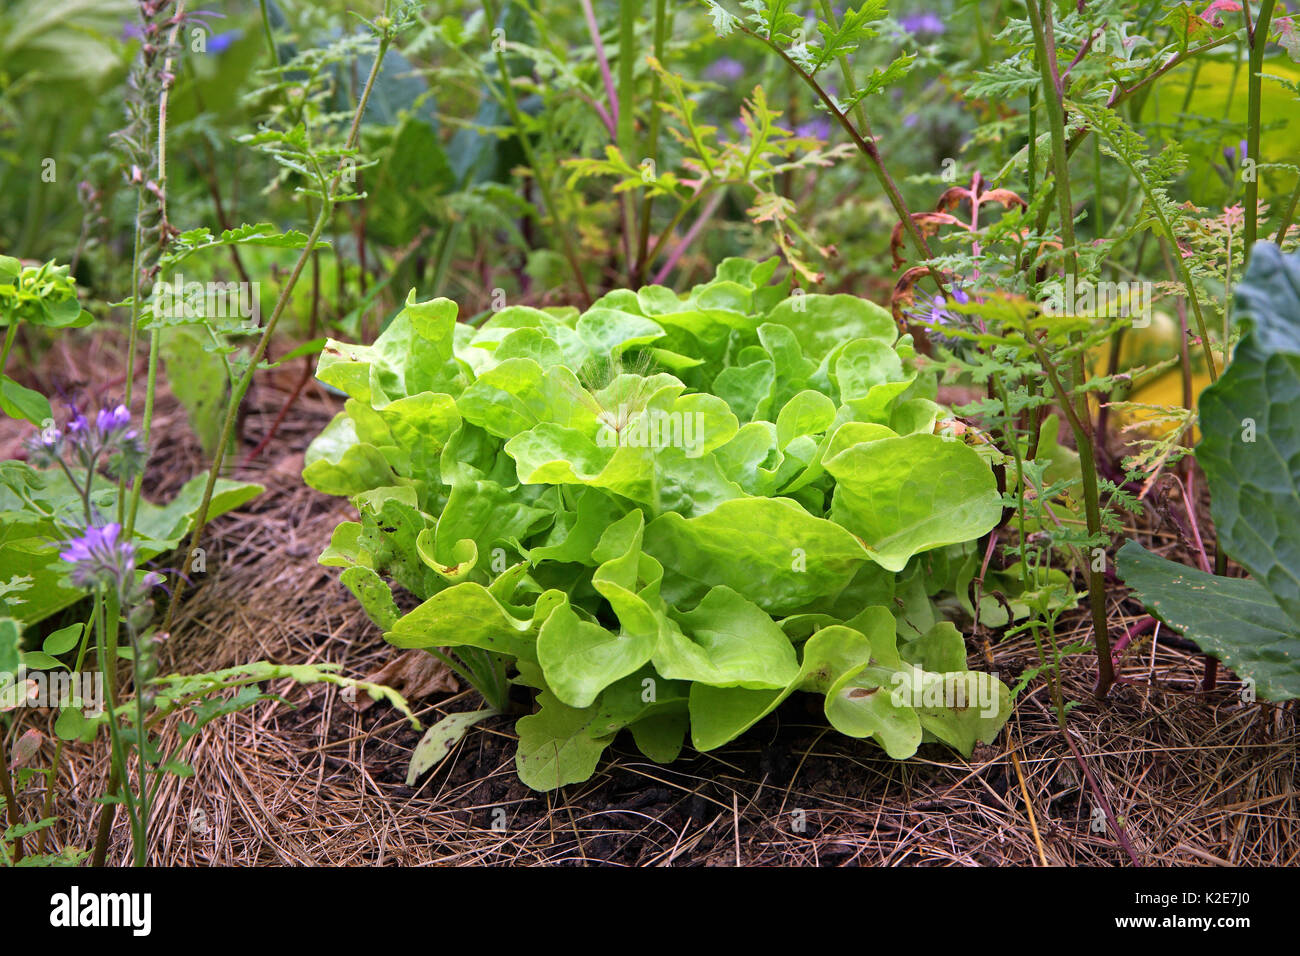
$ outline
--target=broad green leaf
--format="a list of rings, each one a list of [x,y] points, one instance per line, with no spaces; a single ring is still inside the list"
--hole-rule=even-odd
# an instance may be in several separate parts
[[[1118,573],[1154,615],[1241,676],[1255,681],[1257,693],[1266,700],[1283,701],[1300,697],[1300,626],[1282,611],[1265,588],[1254,580],[1215,576],[1151,554],[1134,541],[1128,541],[1117,555]]]
[[[825,704],[827,718],[836,729],[849,736],[861,738],[873,737],[893,759],[905,759],[912,756],[922,741],[922,725],[916,710],[900,701],[893,692],[901,686],[907,687],[908,671],[888,669],[876,666],[865,666],[843,674],[828,691]]]
[[[838,345],[856,339],[874,339],[890,345],[897,339],[897,330],[893,318],[887,310],[871,302],[849,295],[804,294],[788,298],[774,309],[766,321],[789,327],[796,335],[806,356],[819,363]]]
[[[573,707],[586,707],[592,704],[600,692],[613,682],[637,670],[650,658],[655,646],[656,632],[638,633],[625,631],[616,634],[593,622],[581,619],[566,602],[552,612],[541,628],[537,641],[537,658],[544,671],[547,683],[561,701]]]
[[[25,387],[6,375],[0,375],[0,409],[10,418],[25,420],[38,427],[44,427],[45,423],[53,420],[53,415],[49,401],[41,393]]]
[[[689,725],[689,713],[684,705],[674,709],[653,713],[630,725],[630,730],[637,747],[648,758],[656,763],[665,764],[671,763],[680,754]]]
[[[521,781],[534,790],[551,791],[567,784],[585,781],[592,775],[601,755],[612,740],[612,736],[593,737],[586,731],[595,713],[595,707],[575,708],[565,705],[544,689],[538,694],[539,712],[522,718],[515,724],[519,740],[516,756],[516,765]]]
[[[798,671],[783,689],[775,690],[751,690],[737,687],[725,688],[699,684],[692,684],[690,699],[691,729],[694,747],[701,751],[711,750],[735,738],[775,709],[786,698],[797,689],[824,694],[841,674],[855,670],[872,659],[873,639],[859,630],[839,625],[819,629],[805,644]],[[885,608],[873,608],[870,619],[864,619],[864,624],[876,634],[876,640],[893,641],[893,619]]]
[[[388,460],[379,449],[369,444],[363,444],[357,439],[355,422],[345,413],[339,413],[323,431],[310,444],[304,456],[303,480],[311,487],[326,494],[353,495],[372,489],[396,484],[398,480]]]
[[[843,589],[869,556],[858,540],[838,524],[812,515],[790,499],[750,498],[725,502],[705,515],[688,519],[674,513],[664,514],[647,525],[644,549],[664,567],[663,598],[671,605],[691,606],[716,586],[726,586],[770,613],[788,613]]]
[[[1213,519],[1221,546],[1251,573],[1293,622],[1300,622],[1300,417],[1296,412],[1300,405],[1300,254],[1283,255],[1270,243],[1256,245],[1245,277],[1236,287],[1236,314],[1248,328],[1223,376],[1201,394],[1199,404],[1202,439],[1195,452],[1210,486]]]
[[[1001,516],[1002,504],[991,469],[973,449],[959,442],[934,435],[909,435],[853,445],[825,461],[826,470],[837,479],[831,516],[863,540],[871,557],[888,570],[900,572],[913,555],[934,548],[977,538],[994,528]]]
[[[49,634],[44,640],[42,646],[45,653],[56,656],[66,653],[79,645],[84,628],[83,624],[77,623],[57,630]]]
[[[654,655],[654,664],[657,671],[668,679],[692,681],[719,687],[737,686],[752,689],[782,688],[794,680],[799,671],[796,653],[787,636],[765,611],[726,586],[719,586],[710,591],[694,610],[674,615],[680,629],[669,627],[664,630]]]
[[[209,337],[194,326],[178,326],[160,330],[160,354],[166,371],[169,386],[188,414],[190,424],[201,443],[206,455],[211,456],[216,449],[224,419],[226,399],[230,384],[230,377],[224,356],[204,348]]]
[[[835,420],[836,406],[830,398],[814,390],[805,390],[795,395],[781,410],[776,421],[778,446],[784,450],[797,437],[823,434]]]
[[[386,631],[392,629],[400,615],[393,598],[391,589],[372,569],[360,566],[353,566],[344,571],[340,579],[360,602],[370,618],[377,626]]]
[[[397,620],[385,635],[385,639],[396,646],[406,648],[419,648],[466,645],[529,660],[536,659],[534,621],[517,619],[481,584],[465,582],[443,590]]]

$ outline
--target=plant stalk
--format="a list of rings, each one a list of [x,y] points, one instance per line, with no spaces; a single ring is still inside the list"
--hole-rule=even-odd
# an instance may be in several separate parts
[[[1078,282],[1078,264],[1070,193],[1069,160],[1066,144],[1062,88],[1057,66],[1051,2],[1041,5],[1037,0],[1025,0],[1034,33],[1036,55],[1050,128],[1053,167],[1066,270]],[[1073,373],[1077,395],[1072,396],[1063,386],[1043,347],[1036,343],[1035,348],[1070,422],[1080,459],[1088,534],[1095,539],[1102,534],[1098,481],[1087,397],[1080,389],[1086,380],[1086,371],[1082,349],[1074,356]],[[1096,570],[1094,562],[1088,561],[1089,596],[1098,662],[1098,677],[1095,693],[1099,699],[1105,697],[1114,679],[1105,601],[1105,572]]]
[[[208,512],[227,449],[232,441],[239,409],[270,343],[273,333],[332,213],[334,206],[333,195],[341,180],[342,172],[340,167],[329,184],[322,183],[322,205],[306,242],[278,298],[272,313],[262,331],[247,368],[232,391],[217,446],[180,574],[176,578],[162,630],[169,631],[177,611],[191,565],[208,517]],[[359,137],[360,125],[384,58],[391,43],[391,36],[383,34],[354,115],[346,144],[347,151],[355,149]]]

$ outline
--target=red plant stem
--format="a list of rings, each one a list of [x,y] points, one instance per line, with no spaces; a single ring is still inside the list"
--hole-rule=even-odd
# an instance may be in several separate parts
[[[246,466],[258,456],[273,439],[288,413],[312,377],[312,371],[310,364],[304,370],[292,392],[280,410],[266,434],[253,449],[248,452],[240,462],[241,467]]]
[[[1196,556],[1203,572],[1212,573],[1210,564],[1204,544],[1199,530],[1194,497],[1194,472],[1189,469],[1185,486],[1175,477],[1184,496],[1184,510],[1188,517],[1193,538],[1197,550]]]
[[[707,222],[720,204],[725,194],[725,190],[720,189],[712,195],[695,221],[671,253],[663,266],[656,274],[653,281],[656,284],[663,284],[686,250],[698,236]]]
[[[1063,733],[1074,756],[1085,777],[1088,787],[1094,798],[1101,807],[1109,824],[1119,843],[1134,866],[1142,866],[1140,860],[1132,846],[1123,827],[1116,818],[1109,803],[1068,730],[1063,729]]]
[[[0,792],[4,796],[9,827],[16,827],[21,823],[21,819],[14,790],[11,781],[8,761],[9,757],[5,743],[4,734],[7,728],[0,728]],[[24,855],[24,842],[22,837],[17,837],[14,842],[14,862],[22,860]]]
[[[606,93],[610,105],[608,111],[597,102],[593,102],[612,139],[617,140],[617,127],[619,115],[619,102],[614,82],[602,41],[592,5],[591,0],[580,0],[589,33],[591,37]]]
[[[1116,641],[1112,648],[1112,658],[1116,669],[1118,669],[1121,657],[1126,647],[1136,639],[1155,629],[1159,623],[1157,619],[1150,615],[1141,619]]]

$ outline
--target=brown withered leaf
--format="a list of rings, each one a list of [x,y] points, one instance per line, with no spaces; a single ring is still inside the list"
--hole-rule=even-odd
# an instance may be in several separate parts
[[[946,213],[936,212],[919,212],[910,214],[921,235],[927,238],[936,234],[941,226],[947,224],[970,228],[955,217]],[[894,268],[898,268],[904,263],[905,259],[901,254],[901,249],[903,245],[903,225],[901,221],[896,223],[891,234],[890,248]]]
[[[460,688],[455,676],[445,664],[423,649],[410,649],[397,656],[383,667],[365,677],[366,681],[390,687],[412,702],[435,693],[456,693]],[[358,695],[356,709],[364,713],[376,702],[367,695]]]

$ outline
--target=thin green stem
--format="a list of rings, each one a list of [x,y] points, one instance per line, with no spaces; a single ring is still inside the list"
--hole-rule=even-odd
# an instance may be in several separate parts
[[[135,239],[133,260],[131,313],[124,403],[129,410],[133,389],[139,324],[142,312],[141,270],[144,262],[142,246],[143,235],[140,223],[146,188],[141,184],[138,188]],[[159,98],[157,132],[157,171],[156,184],[163,243],[167,241],[167,212],[166,201],[167,179],[167,133],[169,93],[172,80],[173,57],[169,54],[162,67],[163,83]],[[150,332],[146,401],[142,422],[141,435],[143,446],[148,447],[156,393],[160,331],[156,325]],[[129,505],[123,522],[125,479],[119,481],[117,508],[119,522],[125,525],[125,540],[131,540],[142,490],[143,472],[134,479]],[[176,8],[175,19],[168,42],[170,49],[174,49],[184,17],[186,0],[180,0]]]
[[[135,851],[139,853],[144,837],[139,825],[138,808],[131,788],[127,752],[116,717],[118,707],[116,680],[117,638],[120,615],[120,605],[116,594],[97,592],[95,598],[96,629],[99,664],[109,705],[108,724],[112,755],[112,770],[106,796],[112,798],[116,781],[128,813]],[[108,840],[116,810],[116,803],[106,801],[101,810],[100,824],[92,864],[101,867],[104,863]]]
[[[148,734],[145,713],[144,681],[140,667],[142,660],[141,648],[129,620],[127,626],[132,652],[135,728],[138,769],[140,781],[139,806],[138,810],[140,838],[134,848],[135,866],[144,866],[146,862],[150,818],[151,796],[149,786]]]
[[[919,255],[926,260],[926,268],[942,294],[947,294],[946,284],[938,271],[928,261],[933,257],[927,241],[915,222],[895,182],[885,166],[880,151],[868,126],[861,132],[814,77],[807,73],[792,59],[784,48],[770,39],[742,25],[738,28],[744,33],[762,42],[777,54],[786,64],[818,97],[834,118],[851,138],[855,145],[868,159],[871,168],[904,229]]]
[[[42,819],[48,818],[52,815],[54,794],[58,778],[65,741],[60,738],[56,743],[51,768],[47,776],[48,783],[43,803]],[[94,632],[95,619],[94,612],[84,625],[73,672],[82,673],[84,662],[89,650],[90,640]],[[37,853],[44,854],[49,828],[45,828],[38,834]]]
[[[262,26],[272,63],[276,66],[280,66],[278,52],[269,18],[269,12],[267,4],[267,0],[259,0]]]
[[[7,817],[9,827],[17,827],[21,822],[15,791],[12,782],[9,769],[9,758],[5,738],[8,728],[0,725],[0,794],[5,801]],[[24,842],[22,837],[17,837],[14,842],[14,862],[21,861],[24,856]]]
[[[1130,87],[1116,86],[1106,101],[1107,108],[1116,109],[1155,81],[1191,58],[1225,44],[1233,37],[1229,34],[1172,56],[1158,68]],[[1050,180],[1044,184],[1047,194],[1036,221],[1035,232],[1040,234],[1045,230],[1055,190],[1055,182]],[[1066,146],[1067,157],[1071,157],[1093,131],[1088,126],[1082,126],[1071,134]],[[1030,156],[1033,157],[1033,138],[1030,143]],[[1031,188],[1030,195],[1035,194]]]
[[[246,369],[232,390],[219,438],[180,574],[176,578],[162,629],[168,632],[174,619],[191,565],[208,518],[208,512],[227,449],[232,441],[239,409],[270,343],[276,327],[289,302],[292,293],[333,211],[335,191],[341,181],[343,170],[341,166],[329,183],[319,176],[323,201],[311,231],[280,294],[253,352]],[[382,37],[354,115],[345,148],[349,152],[356,148],[361,121],[392,38],[386,32]]]
[[[563,252],[578,285],[581,296],[586,305],[593,301],[568,230],[562,222],[552,186],[546,173],[538,164],[523,116],[518,105],[503,49],[495,48],[495,56],[499,71],[503,97],[527,164],[542,194],[545,210],[552,222],[552,228],[559,237]],[[484,7],[486,12],[485,27],[490,31],[497,20],[497,8],[495,0],[485,0]]]
[[[1062,88],[1057,66],[1051,2],[1039,5],[1038,0],[1025,0],[1034,33],[1036,56],[1050,128],[1053,168],[1066,270],[1078,282],[1078,263],[1073,220]],[[1073,370],[1077,394],[1072,396],[1062,385],[1055,368],[1041,344],[1035,343],[1035,348],[1071,424],[1080,460],[1088,534],[1094,539],[1102,533],[1098,482],[1086,394],[1079,388],[1087,380],[1082,349],[1076,351]],[[1089,595],[1098,661],[1097,697],[1104,698],[1114,680],[1104,593],[1104,572],[1097,570],[1095,562],[1088,562],[1086,572],[1089,576]]]
[[[1294,220],[1300,201],[1300,179],[1298,178],[1296,186],[1290,197],[1286,210],[1283,214],[1274,240],[1275,244],[1281,247]]]
[[[651,225],[651,215],[655,197],[647,194],[642,202],[639,219],[639,231],[635,270],[636,279],[641,282],[649,268],[647,262]],[[653,75],[650,98],[650,115],[646,154],[654,162],[658,163],[658,145],[662,111],[657,107],[661,89],[661,80],[657,72]],[[662,63],[669,18],[666,0],[655,0],[653,43],[653,53],[657,61]]]
[[[619,0],[620,19],[618,77],[618,110],[616,130],[617,145],[623,156],[631,161],[635,145],[635,65],[637,48],[636,23],[640,0]],[[633,276],[637,265],[634,260],[638,230],[635,219],[635,205],[631,192],[625,192],[622,197],[622,208],[624,223],[625,268],[629,276]]]
[[[0,349],[0,373],[3,373],[7,365],[8,358],[15,342],[18,329],[18,324],[16,320],[11,322],[6,331],[4,338],[3,345]]]
[[[1257,165],[1260,161],[1260,134],[1262,101],[1263,59],[1276,0],[1262,0],[1254,25],[1250,25],[1249,4],[1242,4],[1248,28],[1249,57],[1247,135],[1247,157]],[[1258,237],[1259,176],[1257,171],[1246,181],[1244,237],[1246,263],[1248,263],[1253,246]]]

